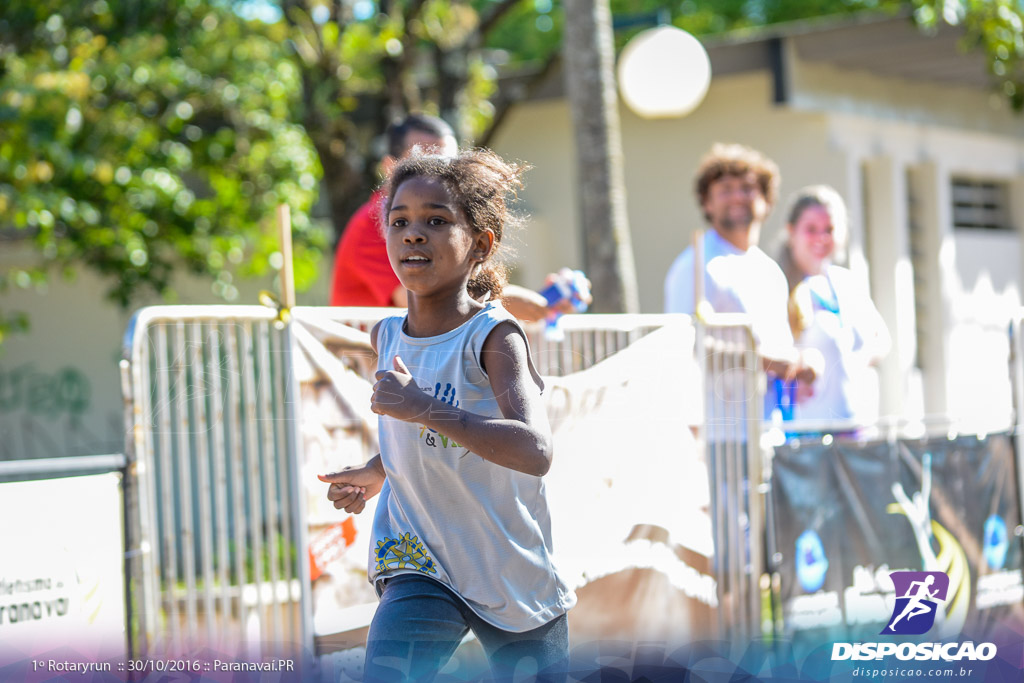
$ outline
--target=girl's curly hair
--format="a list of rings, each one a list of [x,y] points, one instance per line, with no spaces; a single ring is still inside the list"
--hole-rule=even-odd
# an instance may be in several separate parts
[[[495,237],[494,246],[487,260],[479,266],[470,279],[467,288],[471,296],[478,299],[490,292],[491,299],[499,297],[507,281],[507,269],[503,262],[506,254],[496,255],[504,234],[520,226],[523,220],[510,211],[509,204],[518,197],[518,190],[522,188],[522,175],[530,166],[505,161],[492,151],[485,149],[468,149],[452,157],[414,152],[395,167],[384,185],[385,196],[382,213],[385,223],[395,194],[402,183],[417,177],[435,178],[442,183],[477,233],[490,229]]]

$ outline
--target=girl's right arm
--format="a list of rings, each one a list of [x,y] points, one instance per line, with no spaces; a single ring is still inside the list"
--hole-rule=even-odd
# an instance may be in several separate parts
[[[327,496],[336,509],[343,509],[347,512],[357,514],[364,509],[366,501],[379,493],[386,478],[386,474],[379,453],[365,464],[359,467],[347,467],[339,472],[317,476],[322,481],[330,484]]]
[[[342,471],[318,476],[321,481],[330,484],[327,496],[336,509],[343,509],[347,512],[357,514],[364,509],[366,501],[379,493],[386,477],[379,452],[360,468],[345,467]],[[377,353],[377,343],[380,320],[371,329],[370,337],[373,350]]]

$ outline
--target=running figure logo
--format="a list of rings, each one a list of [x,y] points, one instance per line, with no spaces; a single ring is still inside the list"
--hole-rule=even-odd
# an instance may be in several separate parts
[[[943,572],[897,571],[890,574],[896,589],[897,596],[892,618],[881,634],[918,635],[926,633],[934,625],[937,609],[937,602],[945,602],[949,586],[949,576]]]

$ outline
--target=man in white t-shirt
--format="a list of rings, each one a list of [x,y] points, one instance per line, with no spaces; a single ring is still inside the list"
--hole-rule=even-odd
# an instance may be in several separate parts
[[[788,284],[779,266],[757,246],[762,225],[777,197],[779,178],[777,166],[760,152],[739,144],[715,144],[702,160],[697,173],[696,190],[706,220],[711,226],[704,237],[704,297],[715,313],[743,313],[749,315],[765,370],[779,376],[794,377],[807,382],[813,381],[817,363],[802,357],[795,347],[788,321]],[[665,312],[694,314],[695,308],[694,249],[689,247],[677,257],[669,269],[665,283]]]
[[[777,196],[779,177],[777,165],[758,151],[738,144],[717,144],[702,158],[696,177],[696,192],[706,221],[711,227],[703,239],[704,299],[714,313],[743,313],[749,317],[763,369],[771,374],[810,383],[816,372],[796,348],[788,322],[788,284],[780,267],[757,246],[761,228]],[[749,471],[746,457],[731,463],[748,440],[746,400],[747,378],[738,369],[721,369],[706,389],[716,392],[717,400],[705,407],[704,424],[712,523],[715,540],[714,566],[718,580],[718,598],[726,614],[739,599],[734,576],[743,575],[750,581],[751,551],[746,539],[754,534],[749,527]],[[665,312],[695,314],[695,253],[690,246],[672,263],[665,281]],[[742,551],[729,550],[738,544]]]

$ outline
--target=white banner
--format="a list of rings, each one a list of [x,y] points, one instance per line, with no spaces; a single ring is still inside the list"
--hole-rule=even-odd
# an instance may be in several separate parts
[[[649,334],[595,366],[567,376],[546,378],[546,396],[554,439],[554,460],[546,479],[551,514],[555,556],[559,568],[576,587],[579,601],[570,614],[570,629],[575,640],[649,640],[680,643],[711,636],[711,612],[717,605],[716,586],[708,561],[713,552],[707,473],[690,428],[695,383],[699,381],[693,359],[693,329],[686,326],[668,326]]]
[[[123,661],[126,653],[121,475],[114,473],[96,475],[0,484],[0,611],[0,659],[5,661],[73,654],[78,661]]]

